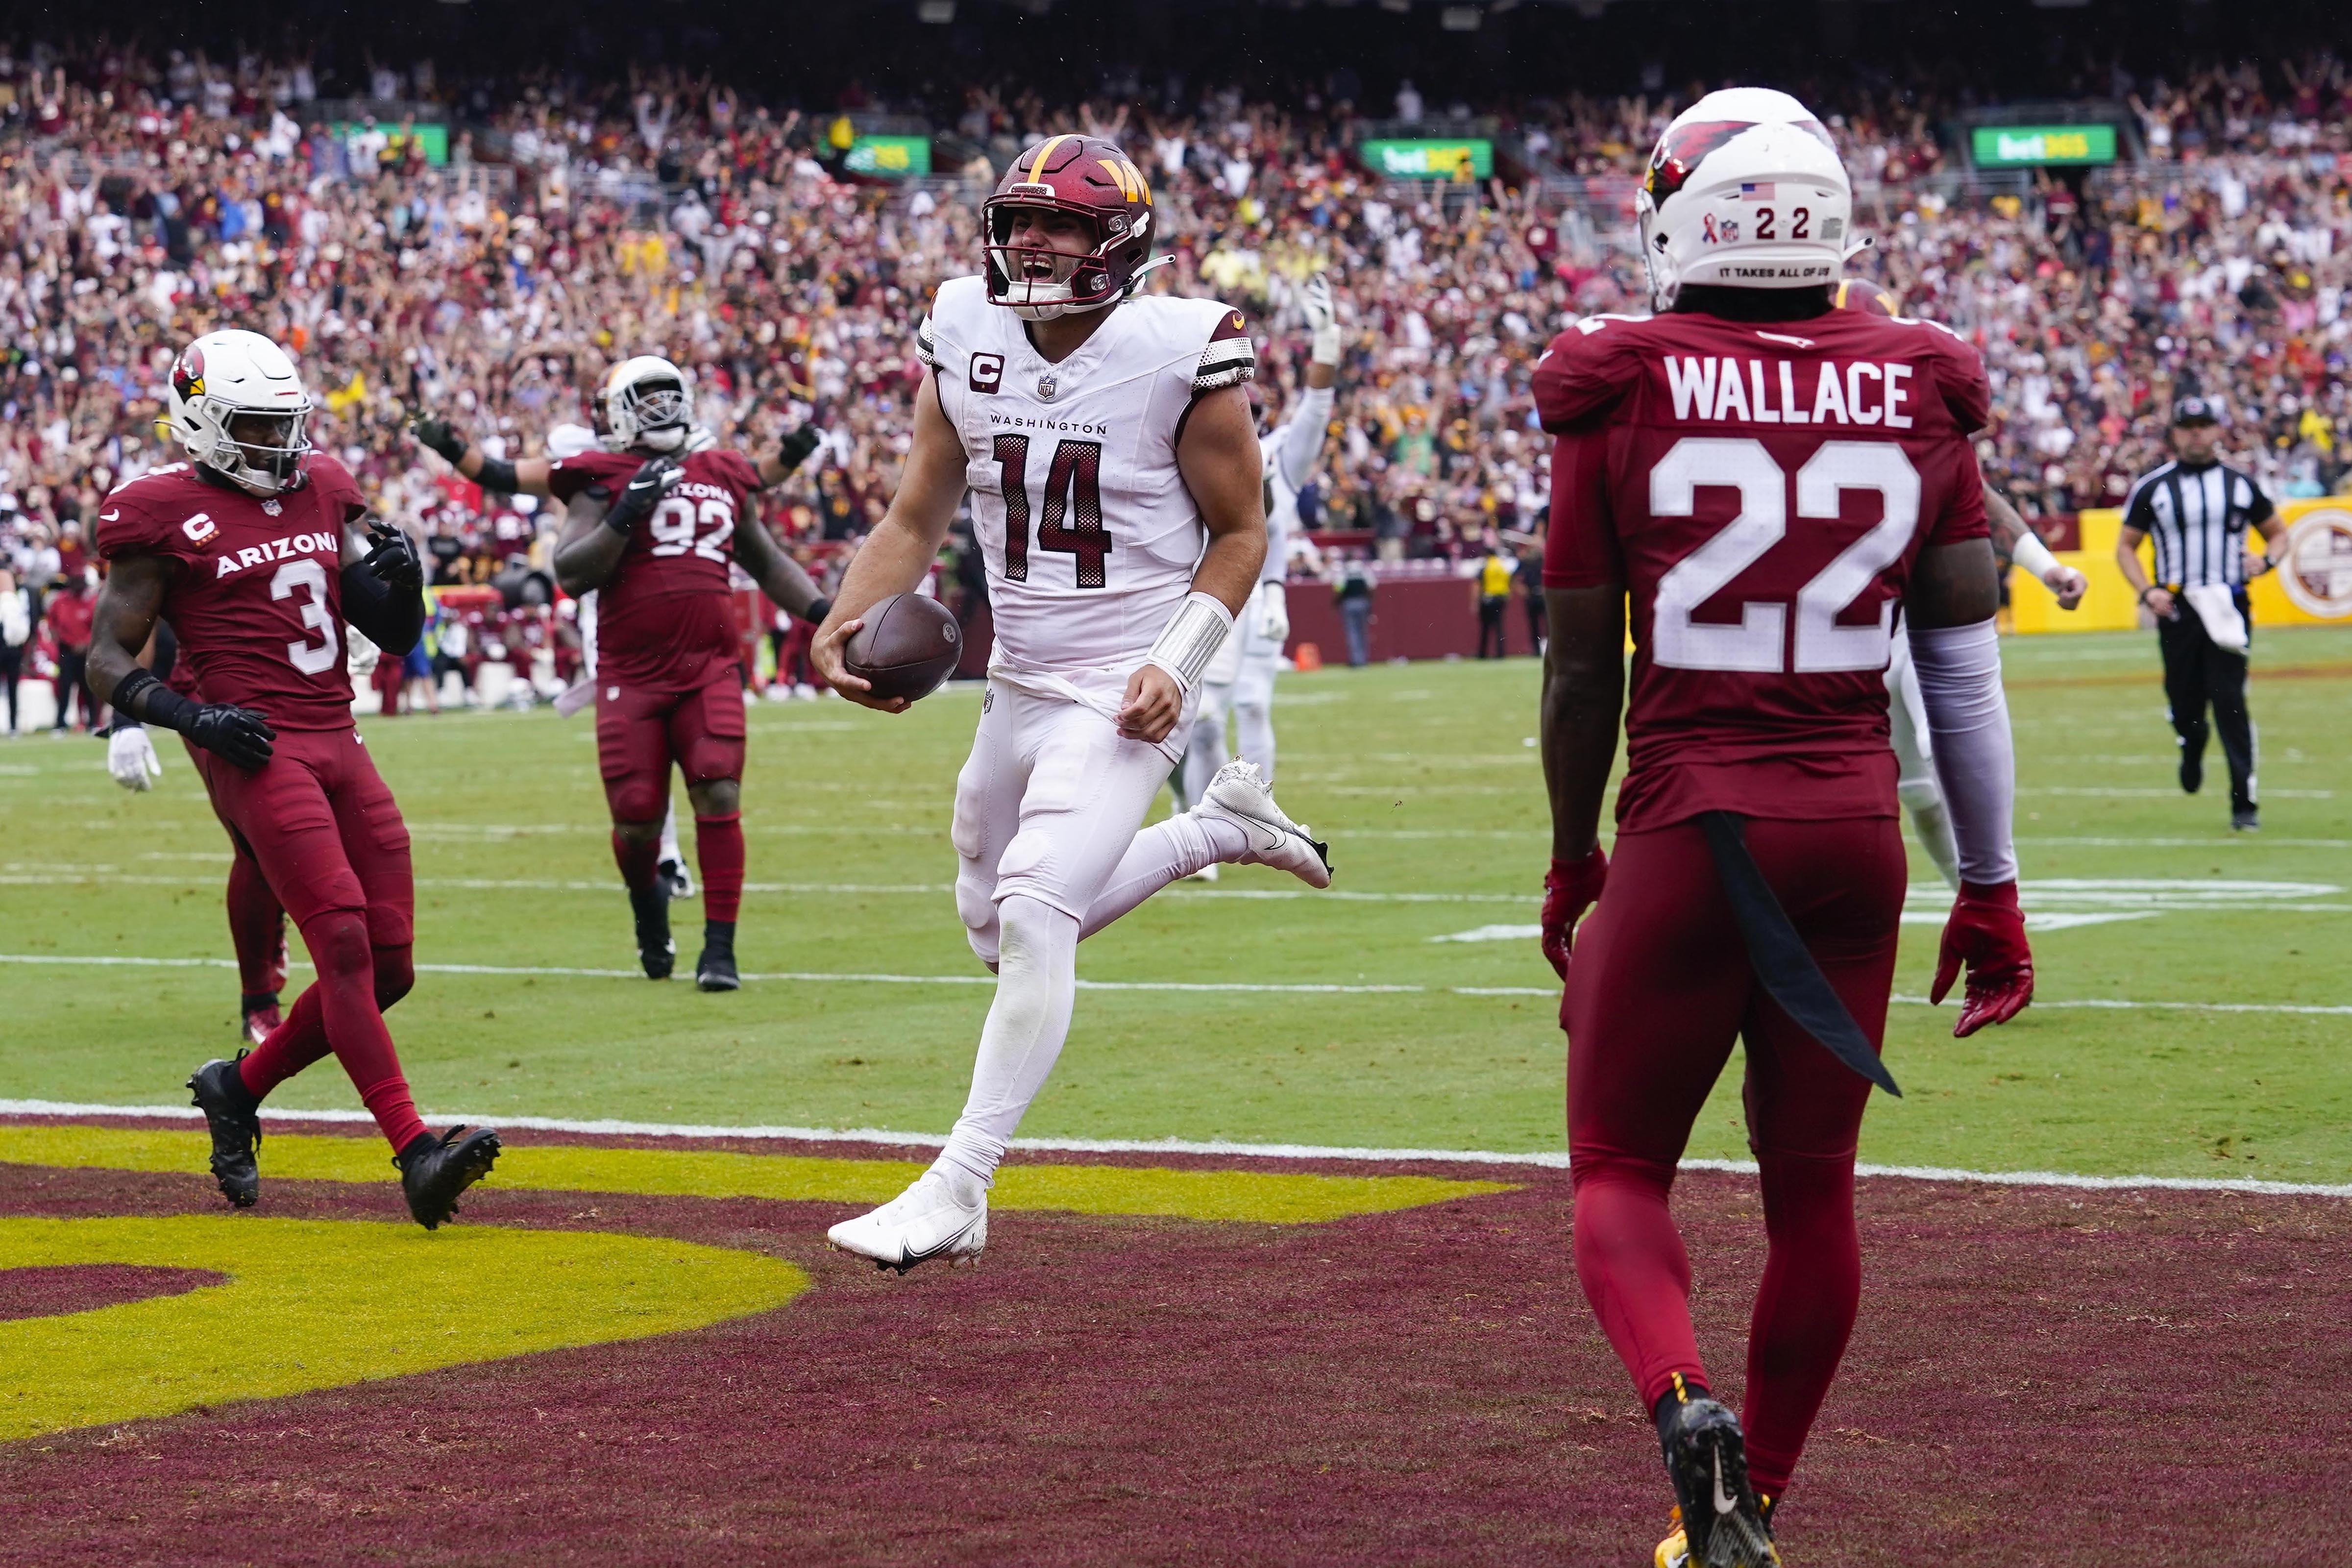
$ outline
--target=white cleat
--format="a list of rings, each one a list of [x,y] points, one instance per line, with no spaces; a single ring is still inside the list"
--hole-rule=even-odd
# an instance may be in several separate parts
[[[957,1202],[943,1176],[929,1171],[902,1194],[874,1211],[830,1227],[826,1237],[833,1247],[873,1260],[879,1268],[893,1268],[902,1275],[916,1265],[939,1258],[962,1263],[978,1259],[987,1240],[987,1210],[984,1194],[976,1206],[967,1207]]]
[[[1215,773],[1195,814],[1231,822],[1244,830],[1248,846],[1235,863],[1264,865],[1288,871],[1317,889],[1329,887],[1331,876],[1328,845],[1312,839],[1310,829],[1283,814],[1255,763],[1238,759],[1224,765]]]

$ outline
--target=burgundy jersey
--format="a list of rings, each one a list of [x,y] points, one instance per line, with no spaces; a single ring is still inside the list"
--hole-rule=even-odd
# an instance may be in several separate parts
[[[161,612],[180,639],[179,663],[209,700],[254,709],[279,730],[336,730],[353,725],[340,605],[340,578],[345,527],[367,510],[356,484],[339,461],[315,453],[307,459],[302,487],[267,499],[203,479],[187,462],[158,468],[113,490],[100,510],[96,538],[100,553],[110,561],[136,555],[160,555],[174,567]]]
[[[1937,323],[1836,310],[1801,321],[1755,325],[1696,314],[1588,318],[1556,339],[1533,374],[1538,415],[1558,439],[1543,583],[1560,589],[1625,584],[1635,646],[1618,820],[1624,829],[1664,826],[1713,808],[1781,819],[1895,814],[1885,679],[1895,618],[1918,549],[1988,534],[1976,458],[1968,436],[1986,422],[1990,395],[1979,357],[1967,342]]]
[[[752,463],[737,451],[706,449],[684,459],[684,476],[634,532],[612,575],[598,592],[596,631],[598,679],[643,689],[689,690],[741,659],[740,641],[730,595],[735,527],[761,485]],[[555,500],[566,503],[584,490],[601,486],[615,498],[646,458],[636,454],[592,451],[552,463],[548,482]]]

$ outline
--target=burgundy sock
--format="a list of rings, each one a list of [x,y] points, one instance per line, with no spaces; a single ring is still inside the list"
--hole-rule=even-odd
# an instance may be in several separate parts
[[[696,842],[698,859],[702,877],[702,894],[706,919],[732,924],[738,920],[746,861],[745,843],[740,814],[696,817]]]
[[[612,836],[613,852],[626,888],[633,891],[644,891],[653,888],[657,872],[660,844],[657,837],[640,840],[625,837],[616,827]]]
[[[396,1153],[425,1129],[415,1108],[375,994],[375,963],[365,916],[356,911],[334,910],[314,917],[302,930],[319,978],[298,1000],[293,1016],[265,1043],[264,1050],[286,1037],[289,1058],[309,1046],[310,1037],[295,1035],[296,1023],[315,1008],[316,1024]]]
[[[1692,1384],[1710,1384],[1698,1353],[1688,1310],[1691,1268],[1667,1203],[1675,1168],[1629,1157],[1580,1154],[1574,1169],[1573,1250],[1579,1279],[1606,1336],[1635,1380],[1645,1409],[1654,1409],[1679,1371]]]
[[[1752,1314],[1742,1426],[1755,1488],[1777,1497],[1787,1487],[1850,1337],[1860,1300],[1860,1249],[1853,1209],[1853,1156],[1810,1158],[1767,1152],[1760,1159],[1769,1244],[1766,1265]]]
[[[241,853],[234,856],[227,881],[226,898],[229,927],[240,976],[240,990],[247,994],[274,994],[283,989],[287,971],[284,910],[259,868],[250,858]]]
[[[264,1099],[274,1088],[331,1053],[326,1033],[320,985],[315,984],[301,992],[278,1028],[238,1063],[241,1080],[257,1100]]]

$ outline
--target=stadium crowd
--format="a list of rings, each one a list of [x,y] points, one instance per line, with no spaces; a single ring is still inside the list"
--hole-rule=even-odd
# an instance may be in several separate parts
[[[329,124],[326,89],[385,104],[457,97],[425,64],[325,87],[301,61],[143,56],[114,47],[0,51],[0,674],[51,672],[68,659],[92,507],[113,483],[173,458],[151,429],[176,346],[212,326],[248,325],[289,344],[323,402],[312,437],[343,456],[383,511],[425,536],[440,583],[483,583],[544,556],[529,498],[482,497],[405,435],[414,412],[438,410],[506,457],[541,453],[553,426],[588,422],[582,394],[614,358],[658,351],[694,368],[703,421],[727,441],[762,446],[807,417],[830,433],[771,517],[812,558],[870,528],[890,496],[918,373],[909,330],[934,283],[974,265],[978,200],[1008,150],[1054,129],[1118,135],[1156,181],[1166,267],[1151,286],[1232,300],[1264,335],[1263,391],[1278,412],[1305,363],[1297,285],[1328,268],[1350,333],[1335,442],[1302,507],[1309,523],[1397,556],[1472,557],[1534,527],[1545,506],[1549,442],[1533,427],[1527,375],[1549,336],[1580,314],[1645,309],[1638,263],[1626,246],[1633,180],[1678,97],[1570,98],[1500,117],[1538,178],[1396,185],[1366,174],[1351,151],[1357,105],[1314,96],[1282,109],[1217,89],[1180,113],[971,89],[929,118],[966,161],[941,178],[886,184],[845,173],[851,118],[765,104],[709,81],[653,73],[598,95],[547,74],[452,100],[447,163],[403,119]],[[2352,228],[2352,72],[2321,57],[2197,72],[2178,84],[2116,79],[2146,157],[2083,180],[2037,176],[2028,187],[1969,177],[1927,106],[1860,89],[1825,100],[1877,246],[1853,266],[1984,348],[1997,395],[1985,466],[2030,515],[2114,503],[2157,451],[2170,399],[2193,390],[2230,411],[2234,445],[2278,494],[2319,494],[2352,481],[2352,412],[2344,396],[2347,230]],[[1369,113],[1447,125],[1407,84]]]

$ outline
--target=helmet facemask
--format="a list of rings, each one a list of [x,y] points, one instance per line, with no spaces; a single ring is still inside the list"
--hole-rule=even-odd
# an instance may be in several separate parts
[[[294,411],[220,409],[215,413],[221,432],[207,463],[244,486],[264,494],[274,494],[298,486],[304,459],[313,448],[305,433],[309,409]]]
[[[1115,302],[1116,293],[1106,255],[1113,241],[1134,237],[1103,234],[1101,219],[1090,213],[1076,212],[1053,200],[1013,198],[989,201],[983,213],[991,296],[1025,321],[1044,321]],[[1023,213],[1055,213],[1092,232],[1095,242],[1084,251],[1013,243]]]
[[[693,421],[692,392],[684,374],[667,362],[649,356],[626,363],[614,373],[599,403],[605,427],[601,438],[611,449],[670,454],[687,449]]]

